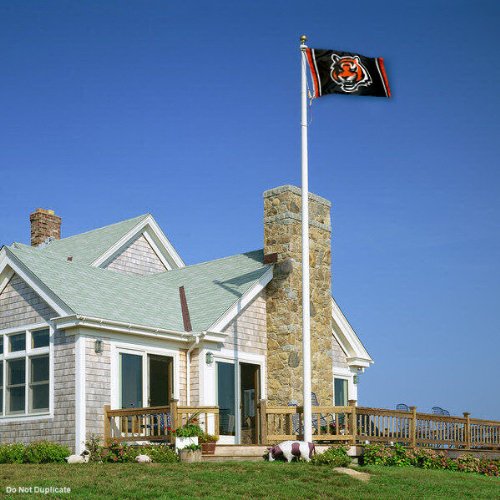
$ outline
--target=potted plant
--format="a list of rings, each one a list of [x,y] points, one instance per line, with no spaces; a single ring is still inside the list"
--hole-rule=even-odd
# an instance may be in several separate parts
[[[191,444],[179,450],[179,457],[181,462],[202,462],[202,455],[201,446],[196,444]]]
[[[187,424],[175,430],[175,446],[176,452],[192,445],[198,445],[198,439],[203,433],[202,429],[196,424],[188,422]]]
[[[220,437],[206,433],[205,433],[199,437],[199,443],[201,443],[202,454],[207,455],[214,455],[216,446],[216,443]]]

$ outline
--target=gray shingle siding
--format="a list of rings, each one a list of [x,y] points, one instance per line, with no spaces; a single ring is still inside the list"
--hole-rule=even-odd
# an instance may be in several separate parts
[[[103,339],[103,352],[99,354],[95,353],[95,340],[89,338],[85,340],[86,386],[85,390],[86,408],[86,429],[87,437],[91,434],[96,434],[102,437],[104,431],[103,422],[103,406],[107,404],[111,404],[111,367],[110,346],[109,341]]]
[[[0,418],[0,443],[23,442],[30,442],[40,440],[47,440],[66,445],[73,449],[75,438],[75,370],[74,335],[67,335],[64,331],[56,330],[53,336],[53,352],[54,378],[53,383],[54,417],[34,420],[29,420],[30,416],[17,421],[3,422]],[[15,328],[22,330],[28,325],[36,323],[48,323],[50,318],[57,315],[18,275],[14,275],[7,286],[0,295],[0,329]]]
[[[106,266],[106,269],[126,274],[139,275],[148,275],[166,271],[167,270],[145,237],[142,234],[134,240],[118,255]]]
[[[54,311],[16,274],[15,274],[0,295],[0,330],[17,327],[22,327],[30,324],[48,322],[50,318],[56,316]]]
[[[266,355],[267,351],[266,307],[265,294],[264,290],[242,311],[229,324],[224,330],[228,335],[224,344],[224,348],[233,350],[237,349],[245,352]]]

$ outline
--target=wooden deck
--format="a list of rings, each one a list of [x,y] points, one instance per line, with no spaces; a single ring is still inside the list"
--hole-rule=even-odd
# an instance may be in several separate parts
[[[444,416],[417,412],[416,407],[410,407],[410,411],[357,407],[353,401],[347,406],[313,406],[313,440],[317,445],[346,444],[353,446],[371,443],[400,444],[413,447],[426,447],[444,450],[485,450],[500,451],[500,422],[472,418],[468,412],[460,416]],[[122,442],[137,443],[160,441],[171,443],[174,439],[173,430],[183,426],[189,421],[194,419],[204,432],[217,435],[219,427],[219,407],[201,406],[180,406],[174,400],[170,406],[161,407],[111,410],[109,406],[104,406],[104,437],[106,444],[113,440]],[[256,428],[257,444],[264,446],[286,440],[301,440],[303,423],[303,408],[299,406],[280,406],[270,405],[262,399],[257,408]]]

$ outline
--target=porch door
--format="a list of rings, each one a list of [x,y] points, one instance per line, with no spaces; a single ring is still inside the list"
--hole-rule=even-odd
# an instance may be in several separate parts
[[[260,366],[247,363],[240,363],[240,419],[241,425],[240,444],[254,444],[258,443],[258,402],[260,398]]]
[[[234,444],[236,433],[236,403],[235,380],[235,363],[217,362],[217,403],[219,407],[219,428],[218,433],[220,437],[220,442],[224,444]]]
[[[170,357],[148,354],[148,379],[149,383],[148,406],[150,407],[165,406],[169,405],[173,391],[172,381],[173,379],[173,359]]]

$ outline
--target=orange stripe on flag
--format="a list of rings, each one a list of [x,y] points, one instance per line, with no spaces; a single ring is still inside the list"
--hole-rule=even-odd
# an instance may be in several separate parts
[[[312,53],[310,48],[306,48],[306,52],[308,63],[313,80],[315,96],[313,97],[318,97],[320,96],[319,91],[319,86],[314,64],[312,57]]]
[[[388,97],[391,97],[391,93],[389,84],[385,69],[384,63],[384,59],[382,58],[378,58],[379,66],[381,71],[385,86],[387,91]]]

